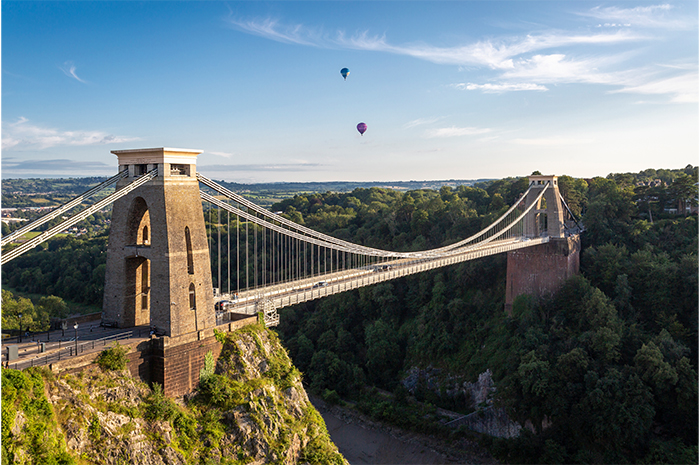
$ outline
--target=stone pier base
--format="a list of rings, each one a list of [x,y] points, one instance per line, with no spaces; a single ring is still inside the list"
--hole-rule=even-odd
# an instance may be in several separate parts
[[[222,347],[214,335],[214,328],[172,338],[165,336],[148,340],[143,340],[126,345],[128,361],[127,367],[133,377],[147,383],[157,383],[161,385],[166,396],[179,397],[193,391],[198,386],[200,370],[204,367],[206,353],[211,351],[215,361],[219,357]],[[94,364],[99,352],[93,352],[57,362],[48,367],[56,373],[65,372],[79,372]],[[245,326],[257,323],[257,316],[252,316],[218,326],[216,329],[222,332],[234,331]]]
[[[579,273],[580,255],[580,236],[577,235],[559,239],[552,238],[548,243],[508,252],[507,257],[507,273],[505,310],[510,314],[512,310],[513,301],[518,295],[527,294],[539,298],[546,297],[556,292],[561,286],[565,280]]]

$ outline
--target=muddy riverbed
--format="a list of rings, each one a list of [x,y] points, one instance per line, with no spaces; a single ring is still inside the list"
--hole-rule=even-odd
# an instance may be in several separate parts
[[[464,443],[460,445],[460,451],[455,451],[431,437],[409,432],[375,422],[352,410],[328,405],[322,399],[310,397],[310,399],[324,419],[332,440],[351,465],[372,464],[430,465],[451,464],[494,464],[498,463],[476,444]]]

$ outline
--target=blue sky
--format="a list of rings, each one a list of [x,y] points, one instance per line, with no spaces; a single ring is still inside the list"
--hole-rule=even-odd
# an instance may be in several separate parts
[[[487,1],[293,2],[203,2],[2,1],[2,177],[55,177],[115,174],[117,165],[112,150],[162,146],[203,150],[197,170],[210,177],[238,182],[363,180],[421,180],[495,178],[527,175],[536,170],[549,174],[589,177],[652,168],[679,168],[698,163],[698,2]],[[369,126],[363,137],[355,130],[359,121]],[[342,67],[351,69],[347,81],[339,74]]]

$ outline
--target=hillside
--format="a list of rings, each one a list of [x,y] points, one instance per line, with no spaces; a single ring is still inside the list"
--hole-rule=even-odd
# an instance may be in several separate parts
[[[414,419],[406,412],[413,399],[467,414],[478,408],[465,387],[490,369],[496,390],[490,398],[521,425],[532,424],[534,431],[516,438],[484,441],[498,460],[510,463],[697,463],[698,251],[698,216],[677,206],[697,206],[697,167],[680,172],[670,185],[637,185],[638,177],[630,174],[585,180],[559,176],[559,187],[565,200],[587,229],[582,235],[581,274],[569,280],[557,294],[539,299],[520,295],[510,315],[504,311],[506,255],[492,256],[368,287],[282,310],[279,332],[297,367],[304,372],[311,390],[330,400],[350,400],[375,418],[420,431],[427,427],[424,415]],[[272,207],[309,227],[349,241],[392,250],[418,250],[451,243],[485,226],[524,190],[522,179],[494,181],[486,190],[465,187],[404,193],[374,189],[346,194],[300,195]],[[367,393],[366,384],[393,393],[393,401],[381,402]]]
[[[556,295],[535,299],[523,295],[514,304],[512,314],[504,312],[506,255],[493,256],[368,287],[283,309],[278,333],[312,392],[335,404],[346,401],[376,420],[427,434],[461,440],[461,432],[443,428],[434,414],[437,407],[465,414],[482,408],[464,387],[490,371],[495,389],[488,400],[505,408],[511,418],[524,425],[530,423],[535,431],[513,439],[482,440],[496,458],[509,463],[697,463],[698,264],[697,167],[689,166],[681,170],[647,170],[638,174],[621,173],[590,179],[558,177],[562,197],[587,230],[581,235],[581,275],[570,280]],[[478,231],[503,213],[527,187],[527,178],[508,178],[482,185],[403,192],[381,188],[356,189],[348,193],[300,194],[271,206],[293,221],[354,243],[396,251],[420,250],[453,243]],[[4,283],[21,292],[47,292],[85,302],[101,303],[106,235],[87,239],[60,238],[3,266]],[[17,321],[12,312],[3,312],[3,326]],[[209,225],[219,225],[217,211],[208,211]],[[249,251],[255,251],[255,241],[245,241]],[[218,249],[218,237],[212,236],[212,250]],[[231,226],[224,224],[222,238]]]
[[[220,359],[204,368],[199,389],[177,401],[164,397],[157,384],[152,388],[132,378],[126,370],[103,370],[96,366],[78,373],[55,375],[46,369],[2,370],[2,463],[26,464],[112,464],[135,463],[146,465],[211,463],[246,464],[346,463],[330,440],[323,420],[309,401],[301,382],[301,376],[274,334],[261,326],[250,326],[233,333],[219,336],[224,345]]]

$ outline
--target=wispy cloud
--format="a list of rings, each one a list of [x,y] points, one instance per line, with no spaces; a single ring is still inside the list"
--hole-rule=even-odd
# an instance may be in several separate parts
[[[613,54],[606,51],[605,46],[659,39],[628,26],[643,26],[649,28],[694,27],[697,21],[675,13],[673,8],[669,3],[649,6],[630,8],[608,7],[596,7],[577,14],[602,20],[609,26],[619,28],[613,31],[598,30],[586,33],[555,30],[517,36],[485,39],[449,47],[438,47],[422,43],[392,44],[386,36],[363,31],[350,35],[343,31],[331,32],[310,28],[302,24],[287,25],[276,19],[261,19],[243,20],[231,18],[230,23],[239,30],[280,42],[325,48],[339,48],[372,51],[408,56],[438,64],[456,65],[463,69],[481,68],[496,74],[480,82],[452,84],[454,88],[462,90],[476,90],[486,93],[502,93],[518,91],[548,91],[547,84],[597,84],[623,88],[618,92],[666,93],[671,96],[670,102],[694,101],[698,93],[688,91],[693,84],[689,78],[681,76],[660,80],[657,73],[641,67],[624,65],[635,53],[630,50],[624,53],[617,48]],[[598,46],[595,50],[588,47],[585,55],[581,55],[581,46]],[[406,126],[424,124],[420,119]]]
[[[502,73],[500,78],[507,80],[527,81],[543,83],[582,83],[605,84],[619,84],[621,80],[620,73],[608,73],[600,70],[614,61],[614,57],[595,57],[580,59],[567,58],[566,54],[552,54],[548,55],[535,55],[531,57],[519,59],[515,61],[513,68]]]
[[[240,30],[276,41],[325,48],[346,48],[390,53],[410,56],[439,64],[468,65],[480,65],[498,69],[508,69],[513,67],[513,58],[526,53],[569,45],[584,44],[606,44],[640,40],[640,36],[630,31],[617,31],[613,33],[575,34],[556,33],[538,34],[494,40],[483,40],[470,44],[451,47],[436,47],[423,44],[393,45],[388,42],[385,35],[373,35],[366,31],[360,32],[348,37],[344,31],[338,31],[333,34],[312,29],[300,24],[286,25],[275,19],[240,20],[231,18],[229,23]]]
[[[492,131],[490,128],[464,127],[456,127],[452,127],[440,128],[427,131],[426,135],[430,138],[438,138],[455,137],[476,135],[488,133]]]
[[[597,6],[587,11],[578,13],[580,15],[595,18],[606,22],[598,25],[600,27],[638,27],[655,28],[678,29],[685,29],[693,26],[695,22],[673,15],[673,6],[669,4],[658,4],[660,5],[641,6],[630,8],[620,8],[615,6],[607,7],[603,7]]]
[[[239,20],[231,18],[228,22],[239,30],[280,42],[314,46],[321,46],[325,40],[322,34],[314,32],[313,30],[300,24],[292,25],[281,24],[279,20],[270,18],[259,18],[247,20]]]
[[[611,91],[611,93],[637,93],[644,94],[671,95],[671,101],[675,103],[691,103],[698,102],[698,71],[691,73],[687,73],[683,75],[659,79],[637,85],[630,85],[618,90]]]
[[[84,80],[79,77],[76,73],[76,67],[72,61],[66,61],[61,68],[60,66],[59,69],[64,72],[63,73],[72,78],[73,78],[82,83],[86,83],[88,82]]]
[[[577,139],[557,137],[553,137],[549,138],[520,138],[512,140],[512,142],[519,145],[538,146],[569,146],[585,144],[595,142],[591,139]]]
[[[198,165],[198,169],[204,172],[227,172],[250,171],[273,171],[288,172],[305,171],[325,167],[325,165],[320,163],[286,163],[288,164],[283,163],[279,164],[234,164],[228,165],[222,164],[202,165]]]
[[[2,168],[4,172],[21,173],[38,173],[42,174],[59,173],[68,173],[72,174],[79,173],[86,173],[103,172],[106,170],[114,170],[114,166],[100,162],[78,161],[67,159],[57,159],[41,160],[37,159],[31,160],[23,160],[12,157],[3,157],[2,162]]]
[[[29,124],[29,120],[21,116],[16,122],[7,124],[3,122],[2,141],[2,149],[6,150],[19,146],[29,146],[41,149],[58,146],[76,146],[99,145],[139,140],[135,137],[117,136],[101,131],[66,131]]]
[[[403,125],[403,129],[408,129],[423,125],[431,124],[436,122],[442,119],[443,118],[420,118],[408,122]]]
[[[207,151],[206,153],[227,158],[230,158],[234,156],[234,154],[232,153],[216,151]]]
[[[538,84],[530,83],[513,83],[489,84],[459,83],[452,86],[462,90],[480,90],[485,93],[502,93],[514,91],[548,91],[547,87]]]

